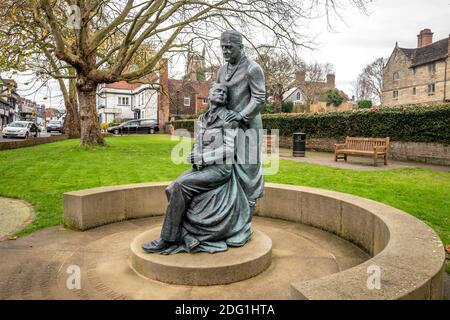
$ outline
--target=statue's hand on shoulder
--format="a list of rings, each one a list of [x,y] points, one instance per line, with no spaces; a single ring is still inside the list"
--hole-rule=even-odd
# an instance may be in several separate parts
[[[242,116],[240,113],[235,111],[229,110],[229,111],[225,117],[225,119],[224,119],[226,122],[241,121],[243,117]]]

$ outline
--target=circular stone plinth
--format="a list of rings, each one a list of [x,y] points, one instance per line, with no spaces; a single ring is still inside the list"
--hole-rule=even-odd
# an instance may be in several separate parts
[[[164,255],[147,253],[142,250],[141,245],[159,237],[160,233],[160,228],[154,228],[149,231],[143,233],[137,236],[130,245],[131,255],[131,268],[138,274],[147,278],[163,282],[172,284],[205,286],[210,285],[228,284],[248,279],[260,273],[269,267],[271,262],[272,250],[272,241],[265,233],[255,230],[251,238],[243,247],[235,248],[229,247],[228,251],[213,254],[207,253],[197,253],[193,254],[181,253],[170,255]]]

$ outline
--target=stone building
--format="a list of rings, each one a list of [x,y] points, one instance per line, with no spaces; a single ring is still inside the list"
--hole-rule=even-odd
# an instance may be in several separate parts
[[[383,104],[387,106],[391,106],[411,104],[434,104],[450,101],[449,90],[450,92],[450,67],[449,63],[450,47],[450,37],[434,42],[433,41],[433,34],[430,29],[424,29],[419,33],[417,48],[401,48],[397,43],[384,69],[383,78]]]

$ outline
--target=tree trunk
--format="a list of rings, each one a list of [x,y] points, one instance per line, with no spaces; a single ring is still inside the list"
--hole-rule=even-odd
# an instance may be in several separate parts
[[[78,105],[76,81],[75,79],[69,79],[69,86],[67,94],[65,100],[66,112],[66,116],[64,124],[64,129],[69,138],[80,138],[81,127],[80,120],[80,115]],[[75,71],[73,68],[69,68],[69,72],[70,76],[75,75]]]
[[[282,103],[283,98],[282,94],[280,95],[279,93],[275,93],[273,97],[274,98],[273,103],[273,107],[276,113],[278,113],[282,111]]]
[[[68,135],[69,138],[80,138],[81,125],[80,124],[80,118],[78,110],[78,105],[76,101],[70,100],[65,102],[66,114],[65,120],[64,123],[64,133]]]
[[[78,79],[77,89],[80,108],[81,130],[80,145],[82,146],[105,145],[105,142],[101,132],[97,117],[96,102],[96,86],[97,84],[91,81],[83,79]]]

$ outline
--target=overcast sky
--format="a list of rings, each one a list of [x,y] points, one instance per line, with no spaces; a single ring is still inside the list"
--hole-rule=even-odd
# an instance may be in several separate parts
[[[434,33],[434,41],[448,37],[450,33],[450,0],[376,0],[369,7],[369,16],[363,15],[355,8],[349,8],[342,14],[345,22],[335,21],[333,31],[328,31],[324,20],[318,20],[311,24],[311,35],[319,35],[316,39],[317,47],[312,51],[302,50],[301,55],[306,60],[333,64],[336,75],[337,87],[352,96],[352,84],[365,65],[379,57],[389,57],[397,41],[401,47],[413,48],[417,47],[417,35],[423,28],[430,28]],[[24,90],[30,86],[25,86],[25,82],[31,81],[30,77],[18,77],[20,94],[25,95],[32,100],[59,108],[63,107],[62,97],[56,82],[50,83],[48,87],[44,87],[35,94],[38,84],[31,90]]]
[[[337,21],[334,28],[334,32],[329,32],[326,27],[316,24],[316,30],[320,34],[316,42],[320,43],[316,51],[302,51],[307,60],[313,60],[321,62],[328,62],[333,64],[336,74],[337,87],[344,91],[351,96],[352,92],[352,84],[365,65],[379,57],[389,57],[398,41],[400,47],[413,48],[417,47],[417,36],[420,30],[430,28],[434,33],[433,41],[439,40],[448,37],[450,33],[450,0],[377,0],[369,7],[370,15],[362,15],[354,8],[348,9],[344,15],[345,24]]]

